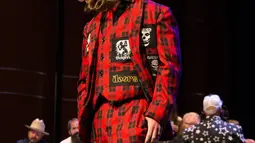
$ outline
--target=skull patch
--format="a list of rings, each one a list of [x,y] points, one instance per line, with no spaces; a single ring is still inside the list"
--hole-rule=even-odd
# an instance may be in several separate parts
[[[153,78],[155,79],[156,78],[159,65],[159,57],[156,53],[155,55],[147,55],[147,59],[150,65],[150,70]]]
[[[151,37],[151,33],[152,29],[150,28],[142,28],[142,32],[141,30],[142,36],[142,40],[145,47],[147,47],[150,43]]]
[[[158,60],[156,59],[151,61],[151,66],[153,70],[157,71],[158,67]]]

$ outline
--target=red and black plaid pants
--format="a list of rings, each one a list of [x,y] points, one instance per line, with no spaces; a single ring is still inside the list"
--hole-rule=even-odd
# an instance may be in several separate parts
[[[113,105],[108,102],[106,102],[102,103],[94,115],[93,124],[92,141],[94,143],[143,143],[145,139],[147,131],[147,123],[144,114],[148,106],[148,102],[144,99],[134,99],[124,103],[117,106]]]

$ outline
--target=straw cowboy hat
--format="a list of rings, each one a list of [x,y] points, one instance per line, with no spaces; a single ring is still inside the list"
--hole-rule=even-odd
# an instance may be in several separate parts
[[[26,125],[24,126],[27,127],[29,129],[30,129],[43,133],[45,135],[49,135],[49,133],[45,132],[45,125],[43,121],[44,120],[39,120],[38,118],[36,119],[32,122],[30,126]]]

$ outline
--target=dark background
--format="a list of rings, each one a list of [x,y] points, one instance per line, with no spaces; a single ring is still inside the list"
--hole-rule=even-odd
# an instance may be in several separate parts
[[[45,138],[50,142],[58,142],[67,136],[67,121],[76,116],[76,84],[78,77],[80,66],[81,46],[83,25],[93,17],[83,12],[83,4],[75,0],[54,1],[50,0],[28,0],[24,1],[16,0],[9,1],[5,0],[0,2],[0,33],[1,37],[0,62],[0,104],[1,142],[6,142],[10,143],[27,136],[27,130],[24,126],[24,124],[30,125],[35,118],[43,118],[46,125],[46,129],[51,135]],[[254,79],[253,61],[254,35],[252,17],[252,11],[254,4],[250,1],[240,1],[214,0],[177,0],[165,1],[161,0],[161,3],[170,6],[179,24],[183,62],[183,77],[177,102],[180,116],[191,111],[200,112],[203,98],[205,94],[213,93],[219,94],[228,108],[232,119],[239,120],[244,130],[246,138],[255,138],[253,129],[255,120],[254,113],[253,91]]]

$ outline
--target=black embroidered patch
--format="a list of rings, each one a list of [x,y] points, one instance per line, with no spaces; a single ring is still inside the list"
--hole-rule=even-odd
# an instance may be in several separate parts
[[[130,71],[124,70],[126,71],[116,72],[110,72],[110,84],[109,82],[110,87],[117,86],[126,86],[135,85],[139,85],[138,81],[138,77],[136,71]]]
[[[146,55],[146,58],[148,62],[150,65],[150,70],[153,78],[156,78],[158,68],[159,62],[159,57],[156,53],[156,55]]]
[[[113,39],[112,43],[111,60],[113,62],[126,62],[131,60],[131,51],[129,41],[127,37],[126,38],[122,37],[124,38],[119,38]]]
[[[156,48],[157,44],[156,29],[156,25],[154,24],[145,24],[144,24],[142,29],[141,27],[141,39],[143,47],[150,48]]]

